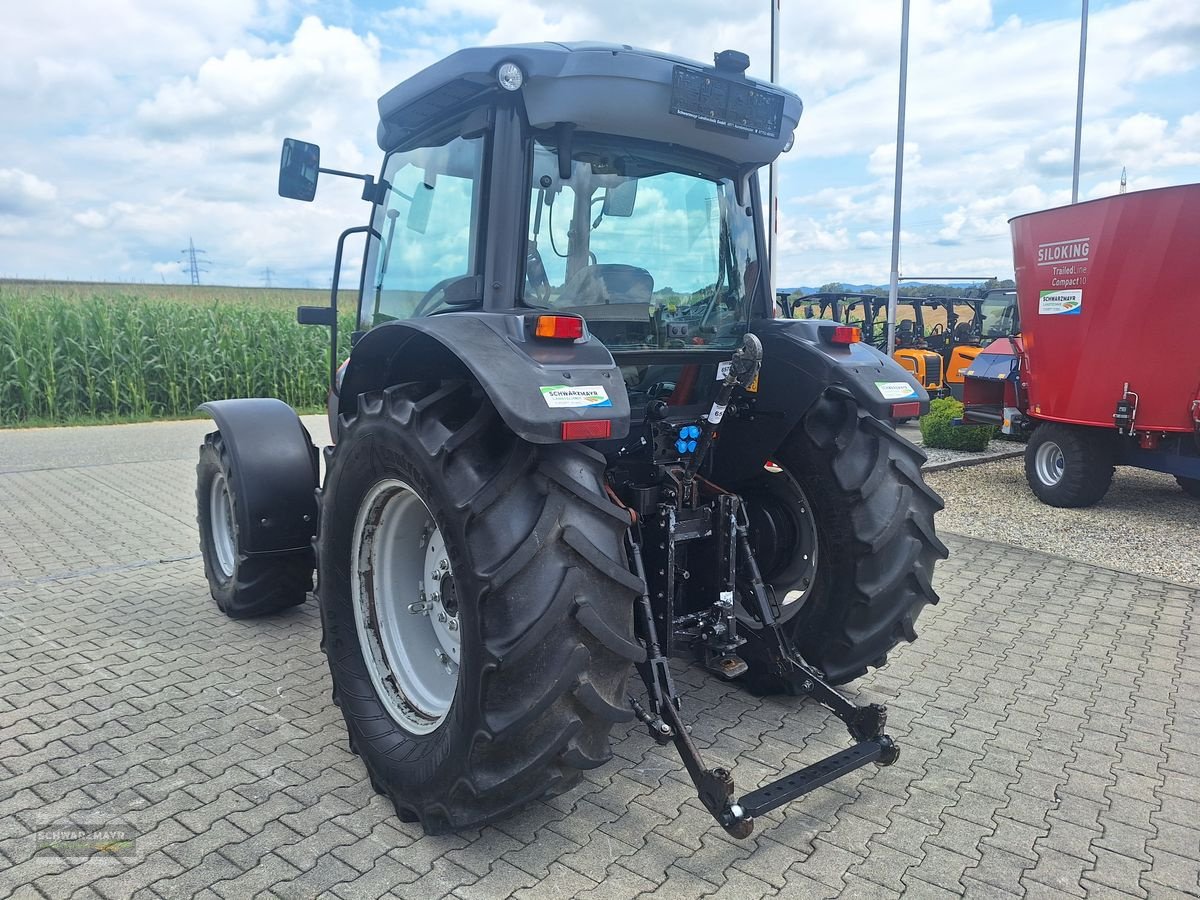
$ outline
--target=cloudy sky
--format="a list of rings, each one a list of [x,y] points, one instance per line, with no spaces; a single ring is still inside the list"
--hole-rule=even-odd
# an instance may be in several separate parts
[[[180,251],[192,237],[209,262],[208,283],[257,284],[328,285],[336,233],[367,215],[352,183],[326,179],[313,205],[281,200],[275,193],[279,142],[286,135],[320,142],[326,166],[376,173],[375,99],[397,82],[456,48],[484,43],[592,39],[629,43],[710,61],[714,50],[736,47],[751,54],[751,75],[768,75],[769,0],[752,5],[713,0],[660,4],[623,0],[588,5],[551,0],[232,0],[44,0],[6,4],[0,36],[0,276],[184,282]],[[904,275],[1012,275],[1007,218],[1069,201],[1080,0],[912,0],[901,269]],[[781,165],[780,285],[886,281],[889,264],[900,17],[900,0],[783,0],[781,80],[806,102],[796,144]],[[1200,180],[1200,4],[1194,0],[1091,0],[1080,197],[1116,194],[1123,165],[1131,190]]]

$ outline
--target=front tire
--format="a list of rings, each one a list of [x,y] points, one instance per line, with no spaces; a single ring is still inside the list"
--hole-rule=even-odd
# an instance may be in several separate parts
[[[1043,503],[1060,508],[1077,508],[1091,506],[1103,498],[1110,486],[1114,475],[1114,469],[1110,435],[1102,431],[1057,423],[1043,423],[1035,428],[1027,444],[1024,457],[1027,480],[1032,491]]]
[[[362,757],[374,788],[391,799],[401,819],[420,821],[428,834],[468,828],[496,819],[535,799],[566,790],[587,770],[611,758],[608,736],[614,722],[631,720],[625,690],[632,664],[645,656],[633,633],[633,604],[642,583],[627,570],[623,539],[630,520],[603,494],[604,457],[578,445],[532,445],[511,433],[477,386],[459,382],[440,384],[409,383],[359,397],[357,417],[346,423],[330,461],[320,504],[318,595],[334,692],[348,726],[351,748]],[[425,615],[424,603],[456,620],[457,657]],[[445,546],[428,559],[419,535]],[[436,604],[428,572],[441,568]],[[423,682],[405,673],[405,667],[430,674]],[[438,664],[453,678],[437,679]],[[453,604],[445,601],[452,580]]]
[[[219,432],[212,432],[206,436],[200,450],[197,468],[197,519],[205,571],[211,595],[221,611],[233,619],[249,618],[278,612],[303,603],[312,589],[313,561],[311,550],[265,556],[249,556],[242,550],[237,515],[240,499],[237,494],[232,462]]]
[[[889,651],[902,640],[911,641],[916,637],[914,622],[924,606],[939,601],[932,585],[934,563],[949,553],[934,531],[934,514],[944,506],[939,496],[924,482],[920,469],[925,455],[884,421],[873,417],[843,393],[830,389],[816,402],[774,455],[775,473],[769,467],[754,484],[743,488],[764,576],[781,608],[786,633],[805,660],[818,667],[833,684],[844,684],[885,663]],[[790,691],[795,687],[770,673],[770,641],[750,623],[743,654],[752,665],[747,677],[753,690]],[[771,528],[786,538],[781,542],[764,540],[762,525],[756,528],[755,501],[779,504],[786,497],[793,526]],[[777,543],[773,552],[765,552],[767,543]]]

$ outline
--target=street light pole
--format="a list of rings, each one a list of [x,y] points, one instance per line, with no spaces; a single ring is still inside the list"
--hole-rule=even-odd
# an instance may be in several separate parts
[[[903,0],[901,40],[898,113],[891,259],[891,265],[888,306],[887,350],[889,357],[895,351],[895,328],[898,297],[899,265],[899,252],[904,142],[910,0]]]
[[[768,168],[769,190],[768,236],[769,288],[769,301],[774,309],[777,284],[777,264],[776,260],[778,224],[778,161],[773,159]],[[770,0],[771,16],[770,80],[773,84],[778,82],[779,54],[779,34],[780,0]]]
[[[1074,144],[1074,151],[1072,185],[1072,205],[1078,201],[1079,172],[1080,166],[1082,118],[1087,35],[1088,11],[1088,0],[1082,0],[1077,99]]]

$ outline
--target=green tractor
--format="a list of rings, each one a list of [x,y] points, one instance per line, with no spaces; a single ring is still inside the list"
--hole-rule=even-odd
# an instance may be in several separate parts
[[[212,596],[233,617],[269,614],[303,602],[314,583],[335,699],[373,785],[430,834],[477,826],[573,786],[583,771],[607,763],[613,724],[638,718],[655,742],[675,744],[705,806],[730,834],[748,836],[756,817],[869,763],[890,764],[898,755],[879,705],[857,706],[833,688],[882,665],[898,642],[913,640],[920,609],[935,601],[933,566],[947,552],[933,530],[940,499],[921,479],[922,454],[889,424],[927,409],[928,395],[901,367],[834,322],[774,317],[757,172],[788,146],[802,109],[794,94],[746,77],[747,56],[723,51],[712,66],[624,46],[550,43],[461,50],[398,85],[379,100],[380,174],[359,176],[370,219],[339,239],[330,308],[300,308],[300,322],[337,328],[337,276],[347,235],[367,235],[352,352],[340,366],[332,334],[329,412],[333,443],[319,454],[292,408],[270,398],[219,400],[204,405],[218,426],[200,449],[198,500],[202,550]],[[812,696],[846,723],[849,748],[766,786],[739,794],[729,771],[707,767],[691,740],[668,660],[681,655],[751,690]],[[288,139],[281,164],[280,194],[311,201],[322,169],[317,146]]]

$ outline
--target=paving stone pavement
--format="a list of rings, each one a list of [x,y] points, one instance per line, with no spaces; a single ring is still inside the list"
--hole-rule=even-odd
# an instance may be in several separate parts
[[[937,571],[942,604],[922,615],[919,640],[896,651],[887,667],[855,684],[861,699],[888,702],[890,728],[904,749],[895,767],[863,770],[761,820],[751,840],[733,841],[703,812],[672,748],[659,748],[635,727],[617,727],[612,762],[587,774],[582,786],[497,824],[452,836],[426,837],[373,794],[332,704],[314,605],[255,622],[230,622],[210,602],[196,548],[192,479],[202,422],[49,432],[0,432],[0,897],[282,897],[522,898],[717,897],[1200,897],[1200,727],[1200,640],[1193,625],[1200,592],[996,544],[950,536],[951,557]],[[810,703],[754,696],[678,664],[694,738],[710,761],[732,766],[743,790],[845,745],[842,727]],[[132,855],[70,859],[35,849],[35,830],[69,818],[129,823],[139,836]]]

